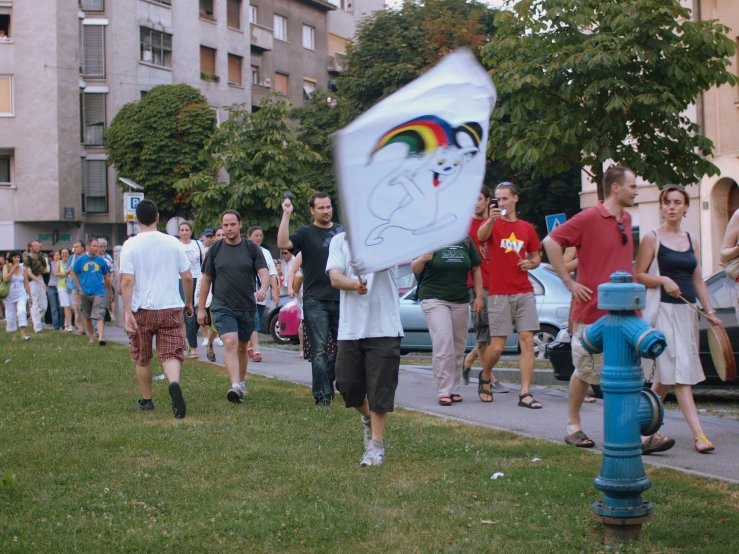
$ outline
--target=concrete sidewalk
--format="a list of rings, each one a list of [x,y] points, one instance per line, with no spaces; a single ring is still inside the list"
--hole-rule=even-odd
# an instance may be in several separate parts
[[[566,393],[540,386],[532,387],[532,394],[544,405],[540,411],[517,407],[519,385],[506,384],[512,391],[507,394],[495,394],[493,403],[485,404],[477,399],[477,385],[474,381],[460,391],[464,401],[445,408],[438,404],[433,376],[429,367],[402,365],[396,397],[397,406],[475,425],[512,432],[525,436],[549,440],[562,444],[566,431],[568,405]],[[676,439],[676,446],[669,451],[644,457],[645,462],[703,476],[739,483],[739,473],[736,462],[739,457],[739,422],[710,416],[700,416],[704,431],[717,448],[713,453],[699,454],[694,450],[692,434],[680,411],[666,411],[664,424],[660,432]],[[311,363],[298,358],[295,351],[262,346],[263,363],[249,362],[248,372],[311,386]],[[590,451],[599,452],[603,441],[603,401],[599,400],[593,404],[585,404],[581,410],[585,433],[596,442],[596,447]],[[106,327],[106,336],[109,340],[128,344],[128,338],[122,328]],[[223,365],[223,348],[215,347],[217,364]],[[206,361],[204,347],[198,347],[200,360]],[[224,376],[224,403],[228,384]],[[249,387],[252,394],[259,392]],[[343,405],[338,398],[336,405]]]

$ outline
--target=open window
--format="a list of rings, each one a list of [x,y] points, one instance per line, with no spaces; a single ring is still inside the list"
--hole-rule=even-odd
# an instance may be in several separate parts
[[[10,41],[11,37],[11,8],[0,7],[0,41]]]
[[[13,149],[0,149],[0,187],[13,186]]]
[[[214,0],[199,0],[200,16],[202,19],[206,19],[212,21],[216,20],[214,9]]]

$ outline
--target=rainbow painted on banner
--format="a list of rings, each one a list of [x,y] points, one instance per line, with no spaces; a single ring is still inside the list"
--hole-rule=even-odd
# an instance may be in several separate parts
[[[436,116],[426,115],[411,120],[395,127],[382,136],[370,154],[370,158],[378,151],[388,145],[395,143],[403,143],[408,145],[409,149],[408,156],[414,156],[434,152],[440,147],[447,147],[458,144],[455,138],[455,132],[463,132],[469,135],[477,147],[482,139],[482,128],[476,123],[466,123],[455,130],[448,122]]]

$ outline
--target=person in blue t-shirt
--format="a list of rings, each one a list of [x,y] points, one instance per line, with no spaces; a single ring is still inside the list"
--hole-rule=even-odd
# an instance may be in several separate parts
[[[92,320],[97,320],[98,338],[100,346],[105,346],[104,333],[104,319],[106,307],[105,296],[106,288],[111,302],[113,298],[112,282],[107,262],[97,254],[98,246],[98,239],[92,239],[87,242],[87,251],[75,261],[71,275],[76,286],[79,290],[80,302],[80,313],[84,321],[90,344],[94,344],[94,330]]]

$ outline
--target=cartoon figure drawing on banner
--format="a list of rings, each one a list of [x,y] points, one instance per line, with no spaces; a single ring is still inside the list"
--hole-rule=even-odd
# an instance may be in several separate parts
[[[383,243],[383,234],[389,229],[394,228],[417,235],[437,230],[456,221],[457,217],[454,213],[440,214],[440,196],[443,191],[449,189],[460,176],[466,163],[472,160],[479,152],[483,133],[481,125],[475,122],[468,122],[453,128],[447,121],[435,116],[428,115],[415,118],[393,128],[382,136],[370,154],[368,164],[372,162],[374,156],[378,151],[391,144],[402,143],[408,146],[407,154],[399,166],[374,187],[369,197],[368,209],[381,223],[372,230],[365,240],[367,247]]]

